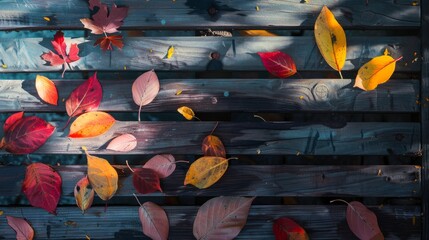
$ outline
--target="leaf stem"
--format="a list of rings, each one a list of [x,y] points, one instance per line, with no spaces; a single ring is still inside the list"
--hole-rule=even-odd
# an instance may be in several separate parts
[[[338,71],[339,74],[341,79],[343,79],[343,77],[341,71]]]
[[[217,121],[215,126],[212,130],[209,135],[212,135],[215,130],[217,127],[219,123],[218,121]]]
[[[189,161],[183,160],[180,160],[173,162],[173,164],[180,163],[188,163],[189,165]]]
[[[128,162],[128,160],[126,160],[126,164],[127,166],[130,170],[130,171],[134,173],[134,171],[130,166]]]
[[[133,193],[133,194],[137,201],[140,206],[142,206],[142,205],[135,193]]]
[[[357,212],[354,207],[350,204],[348,204],[350,203],[342,199],[333,199],[335,200],[331,200],[330,203],[337,202],[342,202],[346,204],[351,208],[352,208],[354,212]]]
[[[264,118],[258,115],[253,115],[253,117],[258,118],[264,121],[265,122],[267,122]]]
[[[198,117],[194,116],[192,117],[196,119],[199,121],[201,121]]]

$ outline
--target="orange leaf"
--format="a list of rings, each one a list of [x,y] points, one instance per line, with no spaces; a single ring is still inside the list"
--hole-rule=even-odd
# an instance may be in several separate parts
[[[181,114],[188,120],[193,120],[191,119],[196,118],[195,115],[195,114],[191,108],[184,106],[181,107],[176,110]]]
[[[279,36],[275,34],[265,30],[241,30],[239,33],[243,36]]]
[[[212,135],[209,135],[205,137],[202,144],[202,150],[204,155],[207,156],[214,156],[226,158],[226,153],[225,148],[221,140],[216,136]]]
[[[58,99],[58,93],[57,89],[55,85],[51,80],[46,77],[39,75],[36,76],[35,85],[36,89],[39,96],[42,100],[52,105],[57,105]]]
[[[107,160],[89,154],[86,147],[81,147],[85,152],[87,157],[88,167],[88,178],[91,185],[94,189],[97,194],[101,199],[106,201],[110,199],[116,192],[118,187],[118,175],[116,171],[110,164]]]
[[[71,124],[69,136],[71,138],[82,138],[93,137],[98,136],[105,133],[112,127],[115,122],[115,120],[112,116],[107,113],[97,111],[99,112],[89,112],[81,115]]]
[[[86,176],[79,180],[75,187],[74,191],[74,195],[76,202],[77,206],[81,209],[83,213],[89,208],[91,207],[93,201],[94,195],[94,190],[91,186],[89,182],[89,180],[87,176]]]
[[[323,57],[330,67],[338,71],[342,78],[341,71],[345,63],[346,55],[346,38],[344,30],[335,18],[331,11],[324,5],[315,23],[314,28],[315,39],[318,47]]]
[[[368,62],[363,65],[359,70],[355,80],[355,84],[354,86],[366,91],[374,90],[380,84],[387,82],[390,78],[395,70],[396,62],[403,58],[394,59],[388,55],[382,55],[384,56],[379,56],[372,59]]]

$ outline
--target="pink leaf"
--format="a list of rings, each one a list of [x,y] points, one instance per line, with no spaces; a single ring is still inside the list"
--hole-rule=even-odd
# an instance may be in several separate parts
[[[137,145],[137,141],[136,137],[131,134],[124,134],[115,138],[108,144],[107,149],[110,150],[121,152],[128,152],[134,149]]]
[[[194,221],[193,232],[196,239],[234,239],[239,233],[246,223],[251,204],[254,198],[235,197],[216,197],[208,201],[201,206]]]
[[[140,114],[142,106],[144,106],[148,104],[154,100],[158,93],[160,88],[160,84],[157,76],[153,69],[150,71],[146,72],[138,77],[134,82],[132,86],[132,94],[134,102],[140,107],[139,110],[139,122],[140,120]]]
[[[26,220],[21,218],[10,216],[6,216],[9,226],[13,228],[16,232],[16,239],[19,240],[32,240],[34,237],[34,230]]]
[[[293,75],[297,72],[295,63],[291,57],[289,55],[279,51],[274,51],[276,52],[258,52],[264,66],[267,70],[269,72],[275,76],[282,78],[286,78]]]
[[[7,130],[4,134],[4,138],[5,144],[3,147],[9,152],[16,154],[26,154],[31,153],[35,151],[43,145],[47,140],[55,131],[55,127],[50,124],[44,120],[36,116],[24,117],[19,119],[21,113],[16,113],[10,117],[14,118],[6,121],[7,125],[6,128]],[[9,124],[14,121],[12,125]]]
[[[346,217],[348,225],[350,229],[359,239],[366,240],[380,240],[385,239],[378,225],[377,218],[375,214],[364,205],[362,203],[355,201],[352,202],[348,203],[347,212]]]
[[[22,190],[28,199],[31,205],[35,207],[39,207],[44,209],[51,213],[55,214],[56,209],[61,193],[61,189],[62,181],[60,175],[49,166],[45,164],[41,163],[33,163],[27,166],[25,178],[22,185]]]
[[[98,7],[98,11],[92,16],[92,20],[85,18],[80,20],[84,25],[85,28],[90,29],[93,34],[113,33],[119,31],[116,29],[122,26],[124,18],[128,15],[128,7],[117,7],[114,3],[109,12],[109,10],[106,4],[102,4],[100,0],[89,0],[89,6],[90,10],[94,10],[94,7]]]
[[[73,91],[65,102],[67,114],[71,117],[77,116],[85,112],[96,111],[101,103],[102,97],[102,88],[100,83],[97,78],[96,73],[75,89]]]
[[[171,175],[174,171],[176,167],[176,164],[174,156],[170,154],[165,154],[161,155],[157,155],[153,157],[149,160],[146,163],[143,167],[144,168],[151,169],[155,171],[158,174],[159,178],[165,178]]]
[[[309,238],[307,234],[303,228],[294,221],[292,219],[284,217],[283,217],[276,219],[273,224],[273,230],[275,237],[276,240],[308,240]]]
[[[162,190],[160,185],[160,181],[159,177],[157,173],[151,169],[141,168],[139,168],[134,171],[133,176],[133,184],[137,192],[144,194],[152,193],[158,191],[162,192]]]
[[[142,224],[143,233],[147,236],[154,240],[167,240],[169,232],[169,223],[168,218],[165,212],[161,207],[154,203],[150,202],[145,202],[139,209],[139,217]]]
[[[11,126],[23,118],[24,114],[24,112],[18,112],[13,114],[7,118],[4,124],[3,129],[4,132],[8,132]]]

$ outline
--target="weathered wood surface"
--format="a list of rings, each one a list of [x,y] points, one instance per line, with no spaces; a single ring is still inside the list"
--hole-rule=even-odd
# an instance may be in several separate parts
[[[405,122],[389,123],[365,122],[360,123],[350,122],[300,123],[294,122],[241,122],[237,123],[227,122],[220,122],[214,133],[223,141],[228,154],[265,154],[270,155],[274,154],[291,155],[301,154],[310,155],[383,155],[392,154],[396,155],[411,154],[417,154],[420,150],[420,127],[418,123]],[[65,154],[75,154],[82,153],[81,146],[87,146],[89,152],[99,154],[157,154],[161,153],[182,154],[201,154],[201,143],[204,137],[210,133],[216,124],[215,122],[123,122],[117,121],[108,132],[98,137],[81,139],[73,139],[67,138],[67,133],[60,130],[66,123],[52,122],[58,129],[50,138],[36,153]],[[104,149],[106,145],[113,137],[124,133],[132,133],[139,141],[135,150],[125,153],[119,153]],[[3,150],[0,154],[6,154]]]
[[[419,80],[391,80],[387,83],[379,86],[375,91],[366,92],[353,87],[354,79],[200,79],[162,79],[161,84],[161,89],[154,102],[144,107],[143,112],[153,112],[176,111],[177,107],[183,105],[191,107],[195,112],[223,112],[230,111],[253,112],[263,111],[268,112],[303,111],[351,111],[404,112],[416,112],[420,109],[417,103],[419,92]],[[60,101],[58,106],[53,106],[45,103],[39,98],[35,88],[33,79],[27,80],[0,80],[0,112],[24,111],[31,112],[65,112],[64,103]],[[138,107],[131,98],[131,87],[134,80],[117,80],[100,80],[103,87],[103,99],[99,109],[103,111],[137,111]],[[85,80],[55,80],[59,95],[59,99],[67,99],[70,93]],[[176,95],[178,90],[182,91],[181,95]]]
[[[302,197],[306,196],[341,197],[353,196],[370,197],[417,197],[421,194],[420,187],[420,167],[407,165],[388,166],[384,165],[360,166],[352,166],[280,165],[262,165],[258,166],[244,165],[231,165],[223,177],[214,185],[207,189],[200,190],[190,185],[184,186],[183,184],[188,166],[181,164],[170,177],[161,180],[163,193],[154,193],[149,196],[214,196],[218,195],[243,196],[289,196]],[[25,172],[25,167],[19,166],[0,167],[0,192],[2,197],[15,197],[22,196],[21,187]],[[73,191],[76,183],[86,175],[87,166],[77,165],[52,166],[60,174],[63,182],[62,187],[62,197],[73,197]],[[136,191],[133,186],[131,173],[125,165],[114,165],[120,177],[120,186],[114,198],[130,196]]]
[[[413,6],[416,1],[410,0],[393,1],[385,0],[372,1],[367,4],[358,1],[344,0],[340,1],[330,0],[313,0],[309,3],[297,1],[265,1],[261,0],[251,1],[242,0],[238,1],[218,0],[214,1],[182,0],[173,1],[169,0],[143,1],[137,0],[116,0],[116,4],[129,6],[129,12],[122,29],[142,29],[209,28],[232,28],[236,29],[247,28],[299,28],[312,28],[315,21],[323,5],[327,5],[333,12],[341,24],[346,28],[381,28],[385,29],[391,27],[418,27],[420,23],[420,6]],[[88,5],[85,1],[73,0],[55,2],[44,0],[7,0],[2,2],[2,7],[0,11],[0,29],[56,29],[60,28],[81,29],[84,27],[78,19],[90,17]],[[43,17],[49,17],[51,21],[46,21]]]
[[[41,209],[25,207],[18,208],[8,207],[1,208],[7,216],[25,217],[32,225],[36,233],[36,239],[85,239],[86,234],[92,239],[150,239],[143,235],[141,224],[139,220],[137,206],[127,206],[121,207],[109,206],[105,212],[103,207],[92,207],[83,215],[77,207],[61,207],[57,209],[57,216],[52,215]],[[305,228],[311,239],[325,240],[340,239],[346,239],[353,240],[357,239],[349,229],[345,218],[346,206],[338,205],[321,206],[309,205],[282,206],[276,205],[253,205],[250,209],[248,220],[245,226],[236,239],[273,239],[272,222],[277,218],[285,216],[292,218]],[[377,215],[380,227],[386,239],[400,239],[404,240],[421,239],[421,219],[419,206],[374,206],[369,208]],[[185,206],[175,207],[165,207],[169,219],[171,239],[194,239],[192,232],[192,227],[198,208]],[[6,224],[6,217],[1,217],[0,222],[0,238],[9,239],[14,239],[16,233]]]
[[[211,37],[128,37],[124,39],[125,45],[122,51],[118,50],[104,52],[93,46],[93,41],[77,38],[69,41],[79,43],[81,60],[71,63],[73,71],[90,70],[123,71],[125,67],[129,70],[190,70],[194,71],[215,70],[237,70],[266,71],[257,52],[272,51],[284,51],[293,57],[299,71],[335,71],[326,64],[321,55],[312,36],[303,37],[235,37],[231,38]],[[411,61],[415,58],[414,53],[419,51],[420,43],[419,39],[415,37],[361,37],[348,37],[347,59],[343,70],[358,70],[361,66],[372,58],[381,55],[387,47],[394,57],[404,56],[402,60],[396,64],[396,71],[412,72],[420,70],[420,63]],[[33,38],[23,39],[3,39],[0,43],[0,55],[7,68],[0,68],[0,72],[26,72],[59,71],[61,66],[50,66],[40,56],[45,52],[49,52],[52,47],[49,39]],[[169,46],[175,46],[175,53],[169,60],[165,57]],[[211,59],[211,53],[216,52],[220,54],[220,59]]]

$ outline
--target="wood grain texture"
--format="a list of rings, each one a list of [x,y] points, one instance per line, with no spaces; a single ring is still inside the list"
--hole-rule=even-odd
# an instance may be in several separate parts
[[[237,70],[266,71],[257,52],[281,50],[292,56],[296,64],[298,71],[333,71],[323,60],[312,35],[303,37],[235,37],[231,38],[207,37],[128,37],[123,40],[125,45],[122,51],[110,51],[104,52],[93,46],[93,41],[77,38],[69,41],[79,44],[81,59],[70,64],[73,71],[91,70],[124,71],[124,66],[128,70],[148,70],[152,69],[159,70],[197,71],[212,70]],[[412,72],[419,71],[420,67],[419,62],[411,62],[415,58],[413,53],[419,51],[420,43],[419,39],[415,37],[348,37],[347,59],[343,70],[358,70],[361,66],[372,58],[382,54],[387,47],[394,57],[403,56],[402,60],[396,64],[396,71]],[[33,38],[23,39],[3,39],[0,43],[0,53],[7,68],[0,68],[0,72],[25,72],[60,71],[61,66],[52,67],[39,57],[45,52],[49,52],[52,47],[49,39]],[[169,46],[174,46],[176,53],[169,59],[165,58]],[[220,58],[215,60],[209,56],[214,52],[220,53]]]
[[[143,112],[157,112],[176,111],[177,107],[183,105],[191,107],[195,112],[225,112],[229,111],[252,112],[264,111],[269,112],[304,111],[338,111],[417,112],[420,106],[416,103],[419,93],[419,80],[391,80],[387,83],[379,86],[376,90],[367,92],[352,87],[355,80],[348,79],[213,79],[170,79],[161,81],[161,90],[153,102],[143,108]],[[24,111],[29,112],[65,112],[63,101],[57,107],[45,103],[39,98],[34,85],[34,80],[0,80],[0,112]],[[101,80],[104,94],[99,110],[106,111],[137,111],[138,107],[131,98],[131,88],[133,80],[115,79],[117,80]],[[54,80],[59,93],[59,99],[67,99],[70,93],[85,80]],[[183,92],[179,95],[175,95],[178,90]]]
[[[85,239],[85,234],[94,239],[150,239],[143,235],[138,215],[138,206],[115,207],[110,205],[105,213],[104,207],[92,207],[83,215],[77,207],[58,207],[56,216],[49,214],[42,210],[35,208],[19,208],[3,207],[4,215],[23,216],[30,222],[35,230],[37,239]],[[250,209],[248,220],[245,226],[236,239],[273,239],[272,222],[279,217],[286,216],[293,219],[306,229],[311,239],[325,240],[340,239],[348,239],[353,240],[357,239],[350,231],[345,220],[346,206],[338,205],[320,206],[310,205],[283,206],[275,205],[266,206],[262,205],[253,205]],[[377,215],[380,227],[386,239],[401,239],[406,240],[421,239],[420,206],[386,206],[375,206],[370,208]],[[194,239],[192,233],[192,227],[198,208],[185,206],[175,207],[165,207],[170,224],[170,239]],[[0,237],[11,239],[15,238],[15,233],[6,223],[6,218],[2,217],[0,221]]]
[[[188,166],[182,163],[170,177],[161,180],[162,192],[144,196],[214,196],[218,195],[227,196],[267,196],[322,197],[348,197],[352,196],[371,197],[416,197],[420,195],[420,167],[405,165],[388,166],[384,165],[360,166],[343,166],[291,165],[271,166],[231,165],[223,177],[218,182],[208,189],[200,190],[190,185],[184,186],[183,184]],[[4,183],[0,187],[1,197],[23,197],[19,187],[25,175],[25,167],[10,167],[0,167],[0,182]],[[87,166],[78,165],[52,166],[60,174],[63,182],[62,187],[62,197],[72,197],[75,184],[86,175]],[[132,181],[132,174],[125,165],[114,165],[120,177],[120,185],[115,197],[130,197],[135,191]]]
[[[228,154],[294,155],[298,154],[311,155],[400,155],[409,154],[413,155],[418,153],[420,149],[420,128],[418,123],[403,122],[391,123],[364,122],[360,123],[348,122],[328,122],[315,124],[309,123],[283,122],[241,122],[237,123],[225,122],[220,122],[215,134],[223,141]],[[216,123],[212,122],[125,122],[117,121],[111,129],[104,135],[92,138],[78,139],[71,139],[63,132],[59,132],[64,123],[53,122],[53,125],[57,127],[57,131],[50,138],[36,153],[67,154],[77,154],[82,153],[81,146],[87,146],[90,153],[97,154],[159,154],[163,153],[178,154],[201,154],[201,143],[204,137],[211,132]],[[118,153],[105,149],[105,144],[114,137],[124,133],[131,133],[137,138],[138,144],[134,150],[126,153]],[[0,154],[6,154],[3,150]]]
[[[114,2],[119,5],[125,5],[130,8],[128,16],[125,20],[123,29],[138,28],[144,29],[185,28],[232,28],[236,29],[247,28],[297,28],[312,28],[316,18],[323,5],[327,5],[345,28],[358,28],[418,27],[420,23],[420,6],[413,6],[413,0],[390,1],[386,0],[380,0],[371,2],[367,5],[361,2],[346,0],[337,1],[333,0],[314,0],[310,2],[290,1],[268,1],[259,0],[251,1],[241,0],[237,1],[219,0],[202,1],[194,0],[178,0],[174,1],[168,0],[147,1],[133,0],[118,0]],[[8,0],[2,2],[2,7],[0,12],[1,20],[0,29],[49,29],[66,28],[79,29],[84,28],[78,19],[90,16],[88,5],[83,1],[75,0],[61,1],[57,3],[45,0],[20,0],[16,1]],[[43,20],[44,16],[49,17],[50,21]]]

